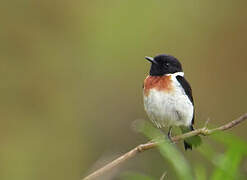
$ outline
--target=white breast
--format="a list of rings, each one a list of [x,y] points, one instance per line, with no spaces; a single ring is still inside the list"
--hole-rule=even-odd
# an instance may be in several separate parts
[[[191,123],[193,116],[194,108],[192,103],[189,99],[179,82],[177,81],[176,77],[178,74],[181,75],[181,71],[180,73],[168,74],[172,76],[172,85],[174,88],[174,90],[170,92],[163,91],[159,91],[155,89],[154,88],[150,90],[148,95],[146,97],[144,94],[144,106],[149,118],[156,126],[160,128],[166,126],[187,126],[191,125]]]

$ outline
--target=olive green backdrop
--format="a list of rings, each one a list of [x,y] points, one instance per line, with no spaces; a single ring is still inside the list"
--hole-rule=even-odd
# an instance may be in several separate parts
[[[153,56],[160,53],[167,53],[175,56],[182,62],[186,77],[192,85],[196,108],[196,127],[202,125],[210,117],[210,124],[218,125],[234,119],[246,111],[247,42],[246,1],[241,0],[197,1],[151,0],[135,1],[131,0],[59,1],[34,1],[25,0],[21,1],[2,1],[0,8],[0,45],[1,75],[0,112],[1,116],[0,133],[0,180],[56,180],[79,179],[95,168],[108,161],[138,144],[147,141],[143,136],[133,131],[132,124],[136,119],[147,119],[142,102],[142,83],[149,70],[149,63],[144,60],[144,56]],[[169,176],[174,177],[171,169],[155,149],[137,157],[127,163],[115,172],[111,172],[105,179],[117,179],[121,173],[129,170],[141,172],[159,178],[164,171],[171,172]],[[228,132],[246,139],[246,123]],[[205,161],[194,151],[185,153],[186,158],[192,163]],[[211,163],[205,162],[205,166],[211,168]],[[242,165],[247,172],[247,163]]]

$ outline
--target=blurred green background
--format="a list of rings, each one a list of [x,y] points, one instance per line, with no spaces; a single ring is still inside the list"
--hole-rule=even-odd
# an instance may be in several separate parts
[[[132,124],[136,119],[148,119],[143,109],[142,94],[142,83],[149,70],[149,63],[144,60],[144,56],[154,56],[160,53],[164,53],[174,55],[182,62],[186,77],[192,85],[196,108],[196,127],[202,126],[206,120],[210,117],[210,124],[219,125],[227,122],[246,112],[246,92],[247,88],[246,77],[247,56],[246,51],[247,37],[246,8],[247,2],[242,0],[196,1],[147,0],[139,1],[121,0],[67,1],[63,0],[57,1],[53,0],[33,1],[26,0],[22,1],[2,1],[0,8],[1,29],[0,27],[1,91],[0,111],[1,115],[0,138],[0,180],[35,180],[48,179],[56,180],[79,179],[91,171],[138,144],[147,141],[142,135],[133,131]],[[165,171],[169,171],[169,167],[156,150],[151,150],[128,162],[123,166],[102,179],[117,179],[121,173],[129,170],[146,173],[158,178]],[[244,123],[228,132],[247,139],[246,128]],[[202,161],[195,151],[185,153],[186,158],[192,163]],[[243,165],[243,169],[247,174],[247,161]],[[206,167],[211,168],[210,163],[205,162]]]

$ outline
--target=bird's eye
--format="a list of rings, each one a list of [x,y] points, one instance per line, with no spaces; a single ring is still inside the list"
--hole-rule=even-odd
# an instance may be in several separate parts
[[[170,62],[169,64],[168,62],[164,64],[165,67],[169,67],[170,66]]]

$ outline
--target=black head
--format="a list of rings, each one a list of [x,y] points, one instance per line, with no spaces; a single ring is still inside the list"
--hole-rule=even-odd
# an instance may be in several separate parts
[[[161,76],[167,74],[179,72],[183,72],[181,64],[175,57],[169,55],[161,54],[163,55],[159,55],[153,58],[151,57],[144,57],[153,64],[151,64],[150,75],[153,76]]]

